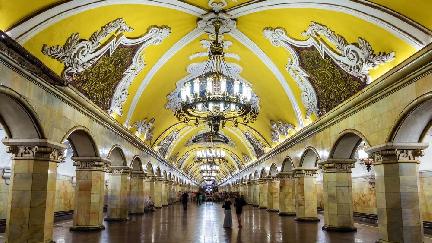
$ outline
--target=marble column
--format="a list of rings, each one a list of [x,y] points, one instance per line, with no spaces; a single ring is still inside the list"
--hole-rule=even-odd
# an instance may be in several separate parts
[[[376,199],[377,198],[378,225],[381,238],[378,242],[398,242],[402,243],[415,242],[423,242],[423,228],[419,200],[419,163],[418,158],[423,155],[423,151],[427,146],[427,144],[409,143],[402,144],[388,143],[383,145],[372,147],[366,152],[373,154],[374,160]]]
[[[130,173],[131,169],[126,166],[110,166],[109,169],[109,174],[108,197],[108,205],[107,216],[104,221],[123,221],[128,220],[128,204],[130,181]]]
[[[131,174],[130,178],[130,182],[129,213],[132,214],[143,214],[144,212],[144,197],[145,192],[144,183],[145,173],[142,171],[132,171]]]
[[[292,172],[282,172],[277,175],[280,179],[279,200],[279,215],[282,216],[292,216],[296,215],[296,209],[295,188],[295,184],[294,173]]]
[[[103,209],[104,205],[105,185],[105,169],[110,165],[110,161],[97,157],[73,157],[72,159],[76,168],[76,176],[75,197],[73,220],[73,226],[69,229],[72,231],[81,231],[100,230],[104,229],[103,222],[104,214]]]
[[[254,180],[253,184],[254,192],[253,206],[255,207],[259,207],[259,182],[258,180]]]
[[[351,170],[354,166],[355,160],[351,159],[330,159],[319,164],[320,168],[323,173],[323,192],[324,214],[324,223],[323,230],[345,232],[356,231],[356,228],[354,227],[353,212],[352,187],[352,181]]]
[[[169,181],[165,180],[162,183],[162,206],[168,206],[168,202],[169,188]]]
[[[259,208],[262,209],[266,209],[268,206],[267,193],[268,195],[268,180],[267,178],[263,178],[259,180]]]
[[[248,192],[247,203],[251,205],[253,205],[253,184],[250,180],[248,183],[247,189],[248,187]]]
[[[56,185],[57,164],[63,159],[62,154],[65,148],[64,145],[52,142],[42,139],[4,139],[3,142],[8,148],[8,152],[12,154],[12,172],[9,190],[9,201],[7,217],[6,234],[6,240],[8,243],[37,242],[52,242]]]
[[[154,201],[154,180],[154,176],[146,176],[144,180],[144,192],[145,198],[151,198],[152,201]]]
[[[162,203],[162,190],[163,178],[161,177],[155,177],[153,194],[153,198],[155,206],[155,208],[162,208],[163,204]]]
[[[315,222],[319,221],[317,214],[317,200],[316,177],[316,169],[297,168],[294,170],[295,176],[295,183],[296,205],[296,221],[308,221]]]
[[[268,181],[268,205],[268,211],[277,212],[279,211],[279,187],[280,183],[278,178],[273,178]]]

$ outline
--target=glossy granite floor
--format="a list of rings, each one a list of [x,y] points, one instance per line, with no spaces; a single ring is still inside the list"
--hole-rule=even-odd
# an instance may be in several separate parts
[[[153,213],[140,216],[131,216],[129,221],[120,223],[105,223],[106,229],[100,232],[70,232],[69,228],[72,224],[71,220],[56,223],[54,231],[54,239],[57,243],[72,242],[84,243],[89,242],[115,242],[126,243],[145,242],[168,243],[204,243],[235,242],[257,243],[290,242],[308,243],[316,242],[347,243],[373,242],[378,239],[378,232],[376,227],[360,224],[356,224],[358,231],[354,233],[329,233],[321,230],[323,219],[318,223],[296,223],[292,217],[281,217],[273,213],[247,206],[243,214],[244,226],[239,230],[235,222],[232,231],[222,228],[223,212],[220,204],[208,203],[198,207],[191,203],[188,211],[184,212],[179,204],[164,208]],[[432,243],[432,238],[425,238],[425,243]],[[4,242],[4,235],[0,235],[0,242]]]

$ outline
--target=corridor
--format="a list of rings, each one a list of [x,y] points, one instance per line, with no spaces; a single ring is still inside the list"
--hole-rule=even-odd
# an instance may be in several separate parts
[[[299,223],[294,221],[294,217],[281,217],[277,214],[249,206],[245,208],[243,216],[245,226],[239,230],[235,222],[232,230],[227,230],[222,227],[223,212],[220,204],[210,202],[199,207],[193,203],[189,203],[189,209],[186,213],[182,210],[181,205],[177,204],[157,210],[153,213],[135,216],[130,216],[129,221],[125,222],[104,223],[106,229],[99,232],[70,232],[69,229],[72,225],[72,220],[61,221],[54,225],[54,239],[57,243],[70,242],[120,242],[124,243],[129,242],[179,243],[187,242],[200,243],[241,242],[255,243],[296,242],[308,243],[319,242],[346,243],[375,242],[379,237],[378,231],[376,227],[359,224],[354,224],[359,230],[355,233],[331,233],[321,230],[323,223],[322,214],[318,217],[322,220],[318,223]],[[425,243],[432,243],[432,238],[425,238]],[[0,235],[0,242],[4,242],[4,235]]]

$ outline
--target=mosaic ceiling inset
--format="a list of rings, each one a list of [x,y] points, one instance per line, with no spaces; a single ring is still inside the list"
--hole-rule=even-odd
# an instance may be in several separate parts
[[[227,163],[221,166],[220,178],[228,176],[256,159],[353,95],[432,41],[432,19],[429,14],[432,4],[429,0],[417,0],[414,5],[407,1],[367,1],[333,0],[309,1],[298,0],[288,1],[215,0],[103,1],[31,1],[18,0],[2,2],[0,28],[56,73],[141,139],[150,145],[171,163],[197,178],[200,174],[195,159],[196,149],[215,147],[226,151]],[[210,142],[203,126],[192,126],[179,123],[170,109],[179,104],[173,91],[183,82],[199,75],[203,70],[211,40],[215,37],[208,20],[217,16],[223,19],[223,37],[226,62],[238,77],[250,83],[259,99],[260,113],[253,124],[226,127]]]

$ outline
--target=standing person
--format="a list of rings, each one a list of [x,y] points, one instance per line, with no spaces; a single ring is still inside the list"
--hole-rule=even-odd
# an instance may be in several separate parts
[[[232,226],[232,222],[231,205],[232,204],[231,201],[228,199],[230,198],[226,198],[222,206],[225,210],[224,211],[225,215],[223,227],[226,228],[231,228]]]
[[[246,205],[246,201],[244,200],[243,195],[235,197],[235,201],[234,206],[236,210],[236,214],[238,222],[238,227],[240,228],[242,227],[241,218],[242,211],[243,207],[244,206]]]
[[[187,208],[188,200],[189,196],[187,192],[184,192],[181,197],[181,201],[183,205],[183,209],[186,210],[187,210]]]

